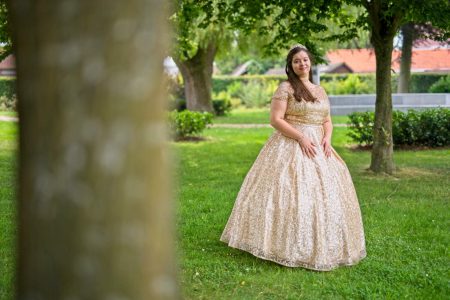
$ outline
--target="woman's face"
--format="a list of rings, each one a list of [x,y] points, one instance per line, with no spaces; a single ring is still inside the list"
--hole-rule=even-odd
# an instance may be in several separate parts
[[[294,55],[292,61],[292,67],[295,74],[301,78],[304,77],[308,77],[309,75],[310,70],[311,66],[311,62],[308,55],[305,51],[300,51]]]

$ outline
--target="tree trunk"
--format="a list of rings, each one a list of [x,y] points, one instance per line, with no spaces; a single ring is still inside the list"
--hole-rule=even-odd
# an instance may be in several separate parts
[[[167,46],[167,8],[164,1],[150,0],[111,1],[61,0],[38,1],[28,0],[11,0],[10,5],[17,59],[20,130],[18,299],[172,299],[178,297],[172,236],[173,226],[168,180],[168,163],[165,128],[165,95],[162,80],[162,62]]]
[[[217,48],[214,39],[204,48],[199,48],[196,54],[191,58],[186,60],[174,59],[182,75],[185,87],[186,104],[188,110],[197,111],[206,111],[211,112],[213,111],[211,98],[213,63]]]
[[[414,25],[410,23],[402,25],[401,30],[403,38],[402,47],[402,51],[400,65],[400,74],[398,80],[398,90],[397,88],[398,93],[409,93],[409,88],[411,73],[412,49],[413,43],[415,38],[415,34]]]
[[[371,42],[375,49],[376,61],[376,93],[375,116],[375,122],[373,130],[373,139],[374,139],[371,158],[370,170],[379,173],[385,173],[392,174],[395,170],[393,158],[392,114],[391,75],[391,67],[393,44],[394,37],[397,32],[404,15],[404,11],[398,10],[391,12],[387,11],[389,4],[383,1],[369,1],[364,4],[369,16],[369,23],[371,30]]]
[[[376,58],[376,94],[375,117],[375,123],[373,132],[374,142],[372,152],[372,157],[370,169],[375,172],[384,172],[390,174],[394,172],[395,168],[393,160],[393,147],[392,124],[392,106],[391,83],[391,65],[393,45],[393,36],[374,43]]]

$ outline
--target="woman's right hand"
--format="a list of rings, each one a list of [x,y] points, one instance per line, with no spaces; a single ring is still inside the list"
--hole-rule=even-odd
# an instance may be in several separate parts
[[[316,152],[315,147],[317,147],[318,146],[307,137],[305,136],[303,136],[297,139],[297,140],[302,150],[303,154],[307,156],[311,159],[316,155]]]

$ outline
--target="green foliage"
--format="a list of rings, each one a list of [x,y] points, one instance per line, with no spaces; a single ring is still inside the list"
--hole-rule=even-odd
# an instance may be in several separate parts
[[[0,77],[0,96],[4,96],[8,98],[12,98],[16,96],[16,80],[15,78],[7,77]]]
[[[370,112],[360,113],[362,112],[355,112],[348,115],[349,121],[348,120],[349,130],[347,135],[353,139],[356,142],[361,145],[369,145],[373,143],[373,135],[374,117],[374,113]]]
[[[334,80],[322,83],[322,85],[329,95],[334,95],[357,94],[366,94],[375,92],[375,84],[369,86],[368,82],[361,80],[361,77],[355,74],[350,74],[343,80]]]
[[[0,110],[9,111],[16,111],[17,109],[17,100],[15,86],[16,81],[15,78],[5,77],[1,78],[0,79]]]
[[[238,104],[242,104],[247,107],[265,107],[271,100],[271,98],[280,81],[285,80],[285,77],[277,76],[248,75],[246,76],[222,76],[213,78],[213,84],[217,84],[213,89],[216,95],[226,93],[228,98],[235,108]]]
[[[9,55],[13,53],[12,45],[11,30],[8,20],[8,12],[6,2],[6,0],[0,0],[0,42],[2,45],[2,47],[0,55],[0,62],[4,59]]]
[[[287,79],[287,75],[248,75],[238,76],[220,75],[218,76],[214,76],[212,80],[213,87],[213,91],[217,93],[221,91],[227,91],[231,93],[232,97],[237,97],[239,93],[235,91],[242,89],[242,85],[248,84],[250,82],[256,82],[261,81],[263,84],[267,81],[274,80],[279,83]],[[231,87],[227,88],[231,85],[236,85]]]
[[[268,81],[264,82],[260,81],[251,81],[246,84],[242,85],[241,89],[238,94],[243,104],[247,107],[255,107],[259,108],[267,106],[270,102],[272,96],[278,85],[278,82],[271,80],[273,81]]]
[[[213,95],[213,99],[212,101],[214,112],[216,116],[221,116],[225,115],[231,110],[232,106],[231,97],[225,92],[220,92],[219,94]]]
[[[429,92],[434,93],[450,93],[450,75],[448,75],[446,76],[441,78],[430,86],[429,91]]]
[[[169,110],[174,110],[181,111],[186,109],[185,91],[183,85],[181,76],[172,77],[167,75],[165,79],[167,84],[166,85],[168,96],[169,104],[168,106]]]
[[[3,95],[1,96],[0,97],[0,111],[17,111],[17,99],[15,96],[15,95],[9,98]]]
[[[441,108],[429,109],[421,111],[413,110],[407,110],[409,112],[393,111],[393,135],[394,145],[426,146],[431,147],[447,146],[450,145],[450,109]],[[348,136],[360,145],[371,145],[373,142],[374,112],[356,112],[349,115],[349,129]]]
[[[172,133],[175,135],[175,139],[182,139],[191,136],[199,135],[206,127],[208,124],[212,124],[212,120],[213,114],[206,112],[197,112],[186,110],[179,112],[175,110],[170,112],[169,113],[169,122]]]
[[[321,74],[321,84],[330,95],[335,95],[351,93],[359,94],[368,93],[375,93],[376,87],[375,74]],[[279,83],[287,79],[286,75],[252,75],[236,76],[220,75],[213,77],[213,91],[217,93],[221,91],[229,91],[240,88],[239,83],[242,85],[246,84],[251,81],[255,82],[259,81],[263,82],[274,80]],[[426,73],[413,73],[411,76],[411,92],[418,93],[425,93],[429,92],[430,86],[442,78],[444,78],[449,75],[442,74]],[[391,81],[393,91],[396,91],[398,76],[394,74]],[[237,85],[237,87],[229,87],[231,85]]]
[[[410,92],[413,93],[425,93],[429,92],[430,87],[441,78],[446,76],[445,74],[441,74],[435,73],[437,74],[430,73],[432,74],[426,73],[412,73],[411,75],[410,88]]]

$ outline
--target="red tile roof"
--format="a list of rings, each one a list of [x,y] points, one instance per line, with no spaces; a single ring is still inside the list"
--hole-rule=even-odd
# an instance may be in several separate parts
[[[0,62],[0,69],[15,69],[15,57],[12,55],[8,55],[4,60]]]
[[[373,49],[336,49],[338,50],[329,51],[326,56],[330,64],[342,63],[343,62],[349,66],[355,73],[370,73],[375,72],[375,53]],[[450,72],[450,49],[413,49],[411,72],[430,72],[435,71],[446,72]],[[402,51],[394,50],[392,56],[392,68],[397,72],[399,72],[399,58]]]

